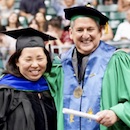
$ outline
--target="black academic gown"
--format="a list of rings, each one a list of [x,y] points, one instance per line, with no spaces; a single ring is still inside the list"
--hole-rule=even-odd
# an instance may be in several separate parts
[[[56,111],[54,103],[49,91],[40,92],[39,94],[36,92],[31,92],[19,91],[9,87],[4,86],[0,86],[0,130],[56,130]]]

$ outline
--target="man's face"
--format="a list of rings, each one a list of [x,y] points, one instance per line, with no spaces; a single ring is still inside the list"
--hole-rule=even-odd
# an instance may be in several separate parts
[[[78,51],[83,54],[89,54],[95,50],[98,46],[100,41],[101,33],[101,27],[99,27],[97,23],[91,18],[87,17],[83,17],[81,18],[77,18],[74,22],[71,28],[70,29],[70,38],[72,38],[75,44]]]
[[[67,7],[70,7],[74,5],[75,1],[76,0],[64,0],[65,3]]]

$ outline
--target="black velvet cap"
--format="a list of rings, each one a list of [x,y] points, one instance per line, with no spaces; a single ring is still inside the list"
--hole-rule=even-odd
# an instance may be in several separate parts
[[[0,33],[3,33],[16,39],[17,39],[16,44],[16,50],[22,49],[28,47],[45,47],[44,41],[54,40],[57,39],[51,36],[41,32],[32,28],[21,28],[23,29],[19,29],[8,31],[1,31]]]
[[[100,25],[104,25],[108,22],[109,18],[104,15],[100,12],[94,8],[90,6],[84,5],[86,6],[77,6],[69,8],[64,9],[65,14],[65,18],[69,20],[73,20],[71,19],[77,16],[84,16],[88,17],[95,18],[99,19],[99,23]]]

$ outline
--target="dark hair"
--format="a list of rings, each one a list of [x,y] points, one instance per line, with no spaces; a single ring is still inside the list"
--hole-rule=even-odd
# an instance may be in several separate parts
[[[6,74],[10,74],[14,75],[18,77],[22,77],[22,75],[19,70],[19,69],[16,65],[17,62],[21,54],[22,50],[19,50],[15,52],[9,59],[6,65],[6,70],[2,73]],[[43,50],[45,54],[47,57],[47,67],[45,72],[50,72],[51,71],[52,63],[51,58],[49,52],[45,49],[47,48],[43,48]]]
[[[62,18],[59,16],[55,16],[57,17],[54,17],[48,21],[48,25],[50,25],[57,28],[62,28]]]
[[[34,17],[34,18],[37,22],[41,30],[41,26],[39,22],[36,18],[38,13],[41,13],[44,19],[45,20],[42,28],[43,30],[40,31],[45,31],[45,33],[48,29],[48,22],[46,18],[46,15],[45,14],[41,12],[37,12]]]
[[[0,24],[0,31],[6,31],[6,27]]]
[[[39,24],[35,18],[32,18],[34,19],[30,19],[32,20],[27,24],[30,25],[35,21],[35,22],[38,26],[39,29]]]
[[[17,15],[17,19],[16,26],[17,27],[21,26],[21,24],[19,20],[20,15],[18,13],[14,12],[12,12],[8,18],[7,21],[7,25],[5,26],[9,26],[10,22],[9,21],[11,15],[16,14]]]

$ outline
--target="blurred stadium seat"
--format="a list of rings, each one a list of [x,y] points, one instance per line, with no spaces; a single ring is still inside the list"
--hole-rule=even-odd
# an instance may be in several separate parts
[[[124,12],[120,12],[116,11],[117,12],[110,12],[109,19],[109,23],[112,29],[114,34],[115,34],[117,29],[118,25],[124,21],[126,17],[126,14]]]
[[[97,10],[103,13],[104,14],[109,17],[111,11],[112,12],[116,12],[117,10],[117,4],[108,5],[104,5],[100,4],[97,6]]]
[[[51,8],[50,1],[51,0],[47,0],[43,1],[45,2],[47,12],[46,10],[46,19],[49,20],[53,17],[56,16],[56,12],[52,6]]]

